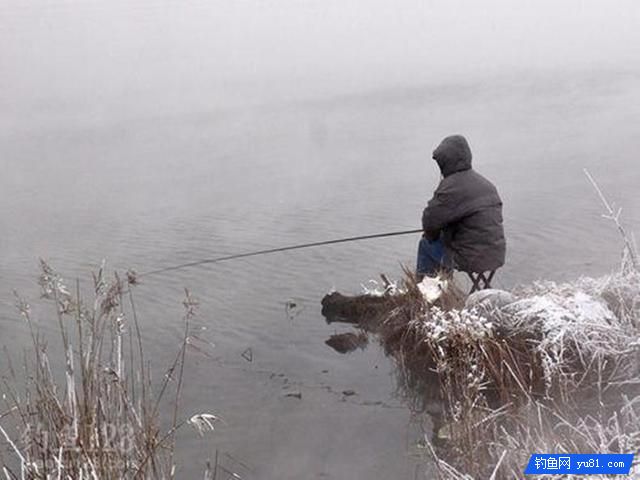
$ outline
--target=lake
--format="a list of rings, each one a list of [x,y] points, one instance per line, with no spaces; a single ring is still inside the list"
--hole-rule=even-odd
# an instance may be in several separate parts
[[[640,74],[632,71],[575,71],[501,75],[484,81],[428,85],[235,109],[156,112],[152,107],[136,115],[121,115],[115,110],[99,116],[83,116],[71,107],[40,103],[15,122],[5,114],[0,135],[0,232],[0,323],[2,342],[14,356],[30,343],[27,328],[13,307],[13,288],[37,304],[38,257],[46,258],[71,284],[76,277],[89,286],[90,274],[106,257],[109,269],[146,271],[205,258],[321,240],[415,228],[440,176],[430,154],[442,137],[456,132],[466,135],[473,151],[475,168],[495,183],[503,199],[508,248],[507,265],[498,272],[493,286],[506,288],[540,279],[563,281],[583,275],[604,275],[619,266],[622,241],[613,223],[601,217],[604,207],[582,171],[587,167],[613,203],[623,208],[621,219],[629,231],[640,231],[640,134]],[[272,254],[146,276],[136,290],[146,353],[159,373],[168,366],[180,344],[183,288],[187,287],[200,302],[195,326],[200,336],[216,344],[211,359],[193,352],[188,359],[181,415],[207,411],[219,415],[227,422],[203,440],[187,429],[180,436],[178,478],[198,478],[214,448],[231,455],[223,461],[249,479],[413,479],[421,464],[412,454],[421,434],[410,412],[396,395],[392,364],[376,345],[342,356],[323,344],[330,335],[347,329],[325,323],[320,313],[320,299],[331,289],[354,294],[382,272],[398,280],[404,264],[413,266],[417,236],[403,236]],[[44,333],[55,335],[56,320],[45,315],[37,319]],[[285,307],[290,300],[298,305],[293,315]],[[284,395],[291,391],[301,392],[301,399]],[[251,348],[252,362],[241,354]]]

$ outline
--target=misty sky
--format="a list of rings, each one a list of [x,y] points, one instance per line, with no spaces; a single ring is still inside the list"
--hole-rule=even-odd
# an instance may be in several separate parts
[[[637,68],[640,63],[640,3],[636,0],[423,0],[260,0],[164,0],[0,0],[0,106],[7,116],[34,111],[83,109],[104,112],[126,108],[163,109],[200,107],[204,110],[223,106],[426,83],[435,83],[525,70],[583,68]]]

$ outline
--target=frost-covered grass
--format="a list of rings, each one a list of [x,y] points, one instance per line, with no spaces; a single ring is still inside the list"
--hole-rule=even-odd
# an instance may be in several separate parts
[[[535,452],[558,453],[627,453],[640,451],[640,277],[634,268],[625,268],[621,272],[598,279],[583,278],[571,283],[540,282],[504,295],[484,295],[485,301],[460,304],[459,291],[448,292],[454,285],[442,283],[441,294],[433,296],[433,287],[415,286],[409,279],[400,290],[397,305],[375,329],[386,351],[396,361],[401,390],[417,411],[424,411],[440,401],[442,409],[435,423],[442,426],[428,445],[436,461],[437,470],[441,478],[520,478],[529,455]]]

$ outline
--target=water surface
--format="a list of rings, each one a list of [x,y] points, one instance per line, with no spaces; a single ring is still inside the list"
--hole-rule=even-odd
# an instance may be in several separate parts
[[[602,205],[581,170],[588,168],[615,204],[624,207],[622,218],[630,230],[640,231],[639,163],[640,77],[635,73],[570,71],[565,73],[497,77],[490,82],[430,85],[251,108],[157,114],[152,108],[135,117],[112,114],[93,119],[45,103],[28,112],[39,122],[2,120],[9,127],[0,132],[0,193],[0,324],[3,342],[14,355],[29,344],[27,330],[12,306],[12,288],[36,300],[37,257],[47,258],[68,280],[78,277],[88,284],[91,271],[106,257],[110,268],[145,270],[211,257],[285,245],[418,227],[421,211],[439,180],[430,152],[445,134],[465,133],[474,153],[474,166],[496,184],[503,198],[509,262],[496,276],[495,285],[507,288],[537,279],[568,280],[581,275],[603,275],[617,267],[622,244],[614,226],[601,217]],[[402,264],[412,265],[417,238],[407,236],[282,253],[181,270],[146,278],[136,291],[147,355],[159,369],[169,363],[180,342],[182,289],[187,286],[200,301],[197,323],[203,337],[215,343],[215,360],[196,355],[190,356],[183,402],[183,415],[210,410],[227,420],[207,443],[188,431],[181,436],[181,478],[196,478],[214,447],[230,454],[252,468],[247,478],[272,479],[328,478],[413,479],[417,462],[407,453],[420,437],[409,412],[396,397],[391,365],[376,346],[343,357],[324,345],[324,339],[342,327],[326,326],[320,314],[320,299],[331,288],[353,293],[382,272],[399,279]],[[302,309],[291,319],[284,303],[293,299]],[[52,317],[38,318],[43,330],[53,332]],[[254,355],[251,363],[240,356],[249,347]],[[301,391],[302,399],[282,396],[292,390]],[[356,395],[344,397],[343,390],[354,390]]]

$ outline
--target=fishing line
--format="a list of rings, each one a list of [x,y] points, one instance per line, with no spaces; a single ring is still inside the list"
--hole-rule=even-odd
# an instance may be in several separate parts
[[[147,276],[185,268],[242,258],[280,252],[320,246],[379,238],[419,233],[423,231],[422,229],[409,230],[383,233],[350,237],[295,245],[261,250],[245,253],[231,255],[205,259],[177,265],[162,268],[142,273],[137,275],[139,277]]]

